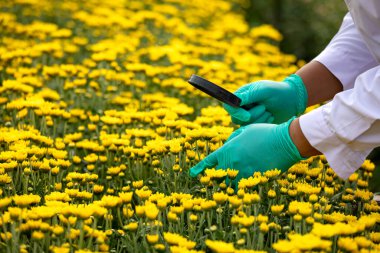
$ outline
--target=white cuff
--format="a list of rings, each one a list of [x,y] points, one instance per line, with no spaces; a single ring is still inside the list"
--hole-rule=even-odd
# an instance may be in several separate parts
[[[346,179],[361,166],[371,150],[361,151],[356,151],[352,149],[338,137],[331,126],[328,125],[331,108],[331,102],[300,117],[300,126],[303,133],[311,145],[319,151],[324,154],[329,164],[338,176],[345,180]]]

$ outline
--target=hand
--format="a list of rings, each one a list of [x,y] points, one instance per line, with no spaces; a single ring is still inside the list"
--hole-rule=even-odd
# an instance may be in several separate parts
[[[215,167],[219,169],[225,169],[230,168],[240,171],[232,183],[236,186],[240,179],[252,176],[254,172],[259,171],[263,172],[267,170],[276,168],[285,171],[295,163],[303,159],[291,139],[289,132],[289,126],[293,119],[280,125],[270,124],[253,124],[242,127],[235,131],[223,146],[209,155],[196,165],[190,169],[190,176],[195,177],[207,168],[211,168]]]
[[[308,98],[306,89],[302,80],[298,75],[293,74],[286,78],[283,82],[267,81],[260,81],[248,84],[238,89],[234,94],[242,100],[241,105],[246,105],[252,109],[248,110],[245,110],[241,108],[236,108],[226,104],[224,104],[224,108],[228,111],[231,116],[232,120],[235,124],[244,125],[255,123],[274,123],[278,124],[286,121],[293,117],[298,115],[304,112],[306,108]]]

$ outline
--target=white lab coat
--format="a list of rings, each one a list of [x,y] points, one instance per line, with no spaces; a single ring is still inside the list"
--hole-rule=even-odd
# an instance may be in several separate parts
[[[350,12],[345,16],[339,31],[325,49],[314,59],[327,67],[343,84],[344,91],[339,93],[327,104],[300,117],[300,126],[305,136],[312,146],[324,154],[330,165],[339,176],[344,179],[348,178],[353,172],[359,168],[367,156],[375,147],[380,146],[380,0],[345,0]]]

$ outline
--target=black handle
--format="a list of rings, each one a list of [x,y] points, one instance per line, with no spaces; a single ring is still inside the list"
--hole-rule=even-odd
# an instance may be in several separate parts
[[[232,106],[235,107],[240,107],[246,110],[247,110],[251,109],[245,105],[240,106],[241,100],[241,99],[232,93],[217,85],[199,76],[193,74],[188,81],[188,82],[196,88],[217,99],[222,102]]]

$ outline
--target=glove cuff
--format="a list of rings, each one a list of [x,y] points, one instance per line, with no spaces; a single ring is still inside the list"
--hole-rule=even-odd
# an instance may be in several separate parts
[[[289,151],[286,154],[288,158],[290,163],[289,167],[298,162],[302,160],[308,159],[301,156],[297,148],[293,142],[290,136],[289,129],[291,122],[297,117],[292,117],[291,119],[286,122],[279,125],[279,133],[281,136],[281,144],[285,150]]]
[[[308,97],[307,91],[305,87],[304,83],[302,79],[299,75],[295,74],[293,74],[285,78],[284,82],[288,83],[290,85],[295,88],[297,95],[297,115],[298,115],[302,114],[305,110],[307,105]]]

